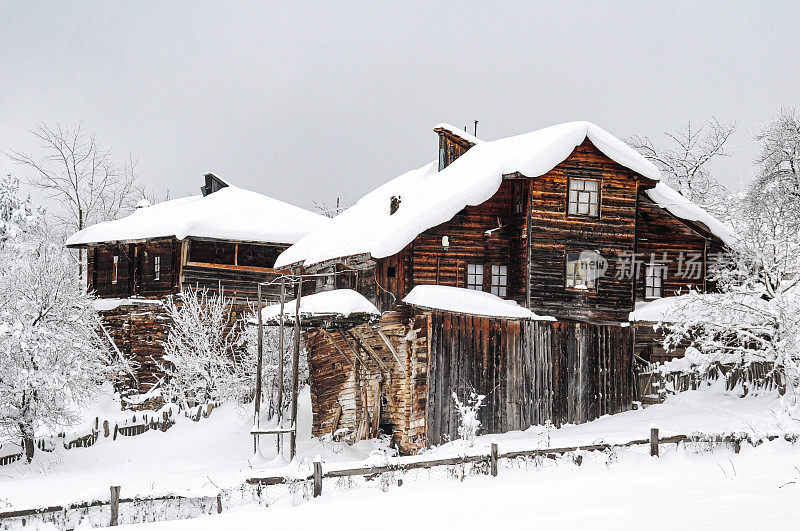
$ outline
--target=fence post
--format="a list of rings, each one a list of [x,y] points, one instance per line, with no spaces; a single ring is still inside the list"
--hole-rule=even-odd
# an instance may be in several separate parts
[[[110,489],[111,493],[110,506],[110,526],[117,526],[118,524],[119,505],[120,493],[120,486],[111,486]]]
[[[219,515],[222,511],[222,499],[221,494],[220,492],[217,496],[216,500],[217,504],[217,512]]]
[[[741,443],[740,439],[737,437],[738,438],[734,439],[734,451],[737,455],[738,454],[740,453]]]
[[[498,474],[498,444],[496,441],[492,441],[491,446],[490,464],[491,474],[495,478]]]
[[[659,429],[653,424],[651,424],[650,429],[650,456],[659,456]]]
[[[313,466],[313,497],[317,497],[321,495],[322,489],[322,475],[321,458],[318,454],[314,459]]]

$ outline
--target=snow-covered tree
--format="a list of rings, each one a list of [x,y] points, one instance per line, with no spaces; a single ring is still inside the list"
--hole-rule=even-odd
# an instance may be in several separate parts
[[[714,178],[709,169],[709,162],[716,158],[728,156],[724,145],[736,129],[736,124],[722,124],[713,117],[704,125],[697,127],[690,120],[685,127],[676,131],[666,131],[667,142],[662,146],[657,146],[646,136],[635,136],[627,140],[629,144],[657,166],[664,177],[665,182],[676,189],[684,196],[715,214],[725,218],[728,211],[727,193],[724,187]]]
[[[74,266],[74,260],[65,250],[61,241],[38,230],[33,234],[6,241],[0,250],[0,435],[18,440],[22,438],[28,462],[34,455],[34,436],[42,430],[54,430],[67,427],[74,423],[81,408],[91,399],[99,388],[118,368],[99,340],[96,317],[91,298],[83,288]]]
[[[277,399],[279,383],[279,360],[280,346],[278,326],[263,326],[262,390],[262,401],[268,408],[261,410],[266,412],[271,419],[277,412]],[[283,375],[282,412],[291,404],[292,364],[292,356],[293,342],[292,327],[287,327],[284,341],[283,360],[284,371]],[[246,338],[247,352],[247,361],[253,366],[249,374],[256,375],[257,363],[258,326],[247,326]],[[306,353],[301,346],[299,361],[298,379],[300,388],[307,384],[309,376],[309,371]],[[250,318],[251,322],[255,321],[255,315]]]
[[[746,365],[754,361],[771,361],[787,389],[786,404],[796,409],[800,399],[800,176],[798,172],[800,157],[800,122],[794,112],[784,110],[774,119],[761,128],[756,137],[760,147],[755,173],[737,210],[736,223],[739,240],[733,249],[721,257],[712,273],[719,292],[709,294],[689,293],[671,316],[672,323],[668,325],[667,346],[677,346],[680,341],[688,342],[702,353],[707,363],[716,361]]]
[[[30,198],[22,199],[20,195],[20,184],[18,179],[10,175],[0,176],[0,245],[9,240],[19,238],[27,231],[38,224],[40,216],[32,210]]]
[[[165,363],[162,367],[166,375],[163,391],[165,399],[187,407],[191,404],[249,399],[253,389],[251,383],[254,372],[250,370],[250,363],[246,358],[241,331],[241,323],[234,322],[230,306],[223,296],[204,290],[187,289],[179,297],[166,300],[166,309],[172,321],[165,347]]]

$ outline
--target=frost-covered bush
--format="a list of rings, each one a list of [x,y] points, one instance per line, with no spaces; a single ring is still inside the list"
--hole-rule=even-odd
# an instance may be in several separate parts
[[[468,442],[470,447],[474,445],[474,441],[481,427],[481,423],[478,417],[479,410],[483,405],[485,399],[485,395],[479,395],[473,391],[463,404],[459,399],[456,393],[453,393],[453,397],[459,417],[458,418],[458,433],[460,438]]]
[[[263,326],[262,391],[262,403],[267,407],[262,407],[262,411],[266,411],[270,418],[277,413],[277,399],[279,383],[279,327],[275,326]],[[284,371],[283,376],[282,410],[286,409],[291,403],[293,332],[292,326],[286,326],[284,339],[283,360]],[[247,357],[252,366],[251,374],[255,375],[256,371],[258,340],[258,327],[254,325],[247,326],[245,337]],[[301,345],[299,361],[298,379],[300,389],[308,383],[309,371],[305,349]],[[255,314],[250,318],[250,322],[255,321]]]
[[[223,297],[204,289],[199,291],[188,289],[182,293],[180,298],[170,298],[165,303],[167,312],[172,321],[165,346],[165,363],[160,365],[166,376],[162,394],[167,401],[177,403],[186,408],[193,404],[247,399],[252,391],[252,375],[249,371],[249,362],[243,354],[242,344],[241,323],[233,322],[230,306]]]

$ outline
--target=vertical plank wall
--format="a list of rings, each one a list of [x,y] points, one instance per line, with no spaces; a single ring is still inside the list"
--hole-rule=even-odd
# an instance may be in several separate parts
[[[462,401],[472,391],[486,396],[485,406],[480,413],[483,433],[498,433],[521,429],[550,420],[556,425],[587,422],[600,416],[630,409],[633,396],[630,327],[568,322],[538,322],[492,319],[473,316],[435,312],[431,315],[430,356],[428,387],[428,444],[435,445],[457,437],[457,416],[452,395],[456,393]]]

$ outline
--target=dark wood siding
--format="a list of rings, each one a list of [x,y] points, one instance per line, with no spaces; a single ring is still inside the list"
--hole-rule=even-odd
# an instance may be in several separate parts
[[[661,260],[667,267],[667,273],[663,283],[662,296],[675,296],[680,291],[686,292],[689,286],[703,290],[706,273],[705,255],[706,238],[683,222],[657,205],[644,194],[640,194],[637,227],[637,250],[641,264],[641,273],[637,280],[636,299],[640,300],[644,299],[646,265],[652,261],[658,264]],[[696,266],[691,265],[689,261],[694,259]]]
[[[551,421],[556,425],[587,422],[602,415],[622,412],[631,408],[633,397],[631,328],[614,325],[598,325],[586,323],[525,322],[434,312],[431,316],[430,353],[427,406],[429,444],[437,445],[457,437],[458,420],[452,396],[455,392],[462,401],[473,391],[486,396],[485,406],[479,413],[483,433],[501,433]]]
[[[565,160],[545,175],[530,180],[530,225],[527,230],[530,241],[530,290],[531,308],[535,311],[562,319],[574,319],[592,321],[625,321],[633,305],[632,278],[617,278],[616,269],[626,255],[633,255],[637,196],[637,181],[636,174],[612,161],[586,140]],[[596,250],[607,262],[610,269],[599,279],[596,291],[569,290],[565,287],[566,251]],[[567,191],[569,178],[587,178],[600,180],[600,215],[596,218],[567,215]]]

